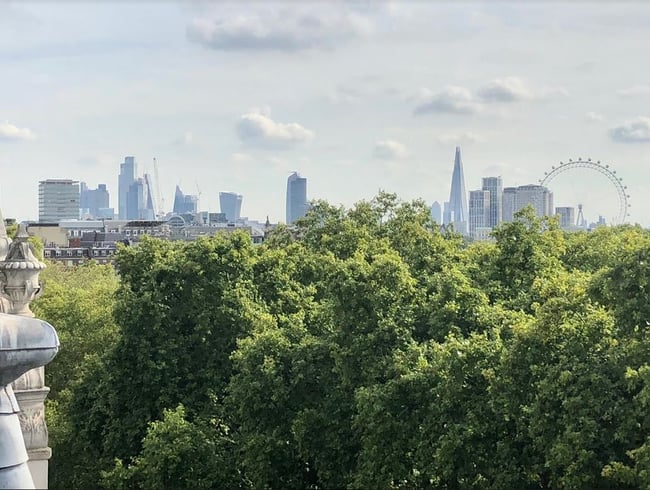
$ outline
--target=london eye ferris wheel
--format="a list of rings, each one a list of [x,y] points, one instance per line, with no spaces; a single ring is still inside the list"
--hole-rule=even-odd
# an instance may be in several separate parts
[[[540,185],[547,187],[557,176],[569,171],[585,169],[597,172],[606,177],[615,189],[618,197],[618,209],[614,219],[614,224],[621,224],[625,222],[629,215],[629,211],[630,205],[628,201],[630,197],[627,191],[627,185],[623,185],[623,179],[616,174],[616,170],[612,169],[609,164],[604,164],[599,160],[593,162],[591,158],[583,159],[580,156],[577,160],[569,159],[565,162],[561,161],[558,166],[552,166],[550,171],[544,172],[544,177],[539,180]]]

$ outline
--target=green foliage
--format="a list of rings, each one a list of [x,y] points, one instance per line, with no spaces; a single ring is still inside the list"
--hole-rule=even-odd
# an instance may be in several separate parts
[[[52,273],[53,286],[34,308],[70,335],[71,352],[60,361],[66,373],[54,371],[55,399],[47,408],[55,454],[52,464],[54,488],[268,488],[272,489],[385,488],[531,489],[650,488],[650,349],[649,244],[647,232],[633,226],[566,235],[553,219],[540,219],[528,208],[494,231],[494,243],[467,243],[457,234],[440,232],[422,201],[404,202],[384,192],[347,210],[319,200],[293,227],[277,227],[262,246],[253,246],[246,235],[232,234],[180,244],[145,238],[137,247],[121,248],[118,258],[119,282],[95,268]],[[97,306],[82,307],[94,297],[102,298]]]
[[[162,420],[150,423],[143,441],[143,450],[131,466],[125,466],[118,458],[112,471],[103,472],[102,487],[118,490],[127,489],[158,489],[169,488],[194,490],[220,488],[236,489],[249,487],[238,470],[234,460],[236,456],[234,442],[229,434],[230,430],[217,419],[198,419],[192,422],[187,419],[183,405],[179,405],[175,410],[165,410]]]
[[[93,365],[107,352],[112,348],[118,337],[118,329],[113,318],[113,310],[118,282],[117,276],[113,268],[107,265],[98,265],[91,262],[75,268],[67,267],[60,263],[51,262],[39,277],[44,285],[44,293],[31,306],[36,316],[56,326],[61,346],[60,350],[54,360],[47,368],[47,383],[50,388],[48,400],[56,400],[62,390],[69,388],[83,379],[89,366]]]

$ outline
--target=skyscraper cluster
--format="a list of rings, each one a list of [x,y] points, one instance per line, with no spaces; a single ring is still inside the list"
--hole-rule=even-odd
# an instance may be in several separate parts
[[[151,175],[146,172],[141,178],[138,173],[138,166],[134,156],[126,156],[119,166],[117,215],[110,205],[110,196],[106,184],[98,184],[96,189],[90,189],[86,183],[67,179],[50,179],[39,182],[39,221],[46,223],[57,223],[64,220],[93,219],[117,219],[123,221],[154,221],[163,217],[162,200],[159,196],[158,182],[154,182]],[[220,213],[210,213],[198,210],[200,195],[185,194],[178,184],[175,189],[172,213],[167,214],[166,218],[176,215],[182,218],[183,222],[191,222],[197,224],[220,223],[239,224],[251,221],[241,216],[243,196],[235,192],[219,192]],[[287,178],[286,197],[286,223],[291,224],[305,215],[308,209],[307,194],[307,179],[294,172]],[[157,179],[157,166],[154,158],[154,169]]]
[[[120,164],[120,173],[118,179],[118,218],[124,220],[154,220],[156,217],[151,175],[147,174],[142,177],[137,177],[137,164],[134,156],[127,156],[122,164]]]
[[[449,201],[445,202],[441,213],[440,205],[436,200],[431,208],[432,218],[439,223],[441,216],[443,225],[452,225],[454,230],[478,240],[488,239],[492,230],[502,222],[512,221],[515,213],[528,205],[532,205],[537,215],[541,216],[553,214],[553,193],[545,187],[538,185],[527,185],[503,188],[502,177],[483,177],[481,189],[469,191],[469,204],[465,187],[463,165],[460,148],[456,146]]]

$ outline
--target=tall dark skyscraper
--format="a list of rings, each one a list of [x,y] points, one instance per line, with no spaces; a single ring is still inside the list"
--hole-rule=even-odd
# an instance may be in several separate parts
[[[127,196],[129,192],[129,188],[136,182],[137,176],[137,169],[135,159],[133,156],[128,156],[124,158],[124,163],[120,164],[120,172],[118,180],[118,218],[122,220],[127,219],[138,219],[136,218],[129,218],[127,215]]]
[[[231,192],[220,192],[219,195],[220,207],[221,213],[225,214],[227,221],[233,223],[240,219],[241,209],[243,198],[243,196],[239,194]]]
[[[499,225],[502,221],[502,209],[503,189],[502,178],[500,177],[486,177],[482,179],[482,191],[489,191],[490,195],[489,203],[490,203],[489,219],[485,225],[493,228]]]
[[[455,155],[449,202],[449,209],[451,221],[455,230],[464,235],[468,234],[468,209],[467,194],[465,188],[464,175],[460,147],[457,145]]]
[[[300,176],[297,172],[293,172],[287,179],[286,206],[286,223],[290,224],[299,218],[304,216],[307,211],[307,179]]]

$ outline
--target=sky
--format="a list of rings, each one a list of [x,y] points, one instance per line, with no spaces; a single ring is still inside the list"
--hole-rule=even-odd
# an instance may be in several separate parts
[[[448,201],[455,147],[461,145],[467,191],[481,188],[481,177],[502,175],[504,187],[536,183],[562,161],[591,158],[615,169],[630,196],[629,222],[650,226],[650,62],[650,2],[389,2],[369,1],[269,2],[171,1],[143,2],[109,1],[37,2],[0,0],[0,206],[5,216],[23,220],[38,219],[38,180],[60,177],[84,181],[92,188],[106,182],[113,207],[117,208],[117,175],[124,156],[135,155],[141,173],[153,173],[153,158],[157,159],[163,210],[170,211],[176,184],[186,193],[200,194],[200,209],[219,212],[218,191],[243,193],[242,215],[259,220],[284,221],[286,178],[294,170],[308,179],[308,197],[348,206],[387,190],[406,200],[421,198],[428,203]],[[616,221],[619,199],[615,185],[605,176],[593,170],[571,168],[549,183],[556,206],[583,206],[586,219]]]

